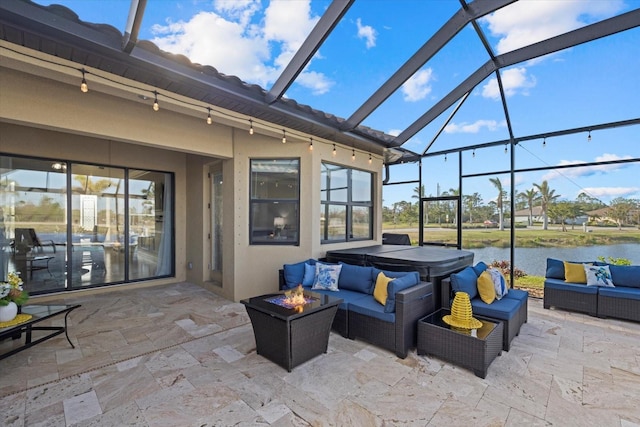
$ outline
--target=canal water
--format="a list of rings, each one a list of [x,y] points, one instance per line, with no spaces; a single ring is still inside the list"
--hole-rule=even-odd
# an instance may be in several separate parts
[[[570,248],[566,247],[536,248],[516,248],[514,264],[515,266],[529,275],[544,276],[546,269],[546,258],[553,258],[570,261],[596,261],[598,256],[629,259],[633,265],[640,265],[640,244],[618,244],[614,245],[601,245]],[[490,264],[494,260],[510,260],[510,249],[506,248],[486,247],[487,248],[471,249],[474,253],[474,264],[480,261]]]

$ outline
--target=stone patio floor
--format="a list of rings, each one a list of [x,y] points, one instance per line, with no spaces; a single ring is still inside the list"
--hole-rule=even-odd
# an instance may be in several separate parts
[[[228,426],[232,425],[319,426],[593,426],[640,427],[640,324],[556,310],[543,310],[541,299],[529,298],[529,319],[510,348],[493,362],[484,380],[469,371],[432,357],[418,356],[414,349],[404,361],[386,350],[331,333],[328,352],[296,368],[290,373],[256,354],[252,328],[243,305],[228,301],[191,283],[112,291],[107,293],[70,295],[57,301],[83,305],[70,314],[69,335],[76,348],[72,349],[62,335],[0,361],[0,426]],[[16,342],[0,341],[0,352],[6,352]],[[63,316],[51,320],[62,325]]]

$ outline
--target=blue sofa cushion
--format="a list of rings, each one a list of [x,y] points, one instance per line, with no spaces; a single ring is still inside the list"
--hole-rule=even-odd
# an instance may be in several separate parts
[[[283,268],[284,272],[285,285],[289,288],[293,288],[303,283],[303,279],[305,275],[305,264],[307,263],[315,266],[316,260],[312,259],[308,260],[293,264],[284,264]]]
[[[640,300],[640,288],[622,287],[600,287],[599,290],[599,294],[603,296],[609,297],[629,299],[634,300]]]
[[[316,272],[315,264],[312,264],[308,262],[305,262],[305,270],[302,282],[302,286],[305,287],[311,287],[313,284],[315,280],[315,276]]]
[[[493,302],[491,304],[487,304],[479,298],[475,298],[471,302],[473,314],[502,320],[509,320],[513,318],[522,305],[523,303],[517,299],[504,298]]]
[[[592,286],[587,286],[583,284],[568,283],[563,280],[557,279],[546,279],[544,283],[545,288],[569,291],[586,294],[590,294],[594,295],[598,293],[598,287]]]
[[[454,292],[466,292],[471,300],[478,296],[477,287],[477,279],[478,277],[473,267],[470,266],[457,273],[451,274],[450,278],[451,282],[451,287]]]
[[[379,303],[371,296],[364,297],[366,298],[359,299],[349,304],[349,311],[376,318],[386,322],[393,323],[395,322],[395,313],[384,313],[384,307]]]
[[[551,258],[547,258],[547,266],[545,276],[547,278],[554,279],[558,279],[565,280],[565,270],[563,261]]]
[[[508,293],[503,298],[516,299],[520,301],[525,301],[527,300],[529,296],[528,292],[520,289],[509,289]]]
[[[372,298],[370,295],[364,294],[360,292],[347,290],[341,290],[337,296],[343,300],[339,305],[339,309],[346,310],[350,308],[350,304],[360,299],[368,298]],[[336,297],[335,291],[328,290],[322,289],[315,289],[311,292],[329,296]]]
[[[476,264],[476,265],[472,267],[474,270],[477,276],[479,277],[481,273],[488,269],[488,268],[487,264],[482,261],[481,261]]]
[[[375,282],[372,282],[371,277],[373,268],[348,264],[341,262],[342,268],[340,274],[338,284],[338,288],[342,290],[343,289],[361,292],[367,294],[371,294]]]
[[[640,266],[630,266],[610,265],[609,269],[611,273],[613,283],[616,287],[620,286],[636,288],[640,288]]]
[[[396,293],[398,292],[416,285],[419,283],[419,276],[410,273],[394,279],[389,282],[387,286],[387,299],[384,308],[384,313],[394,313],[396,306],[395,302]]]

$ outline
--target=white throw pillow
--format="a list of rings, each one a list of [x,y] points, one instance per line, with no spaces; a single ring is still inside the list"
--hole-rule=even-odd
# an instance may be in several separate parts
[[[598,266],[594,265],[584,264],[584,266],[587,282],[587,286],[595,286],[614,287],[610,271],[609,266]]]
[[[318,262],[316,265],[316,272],[315,279],[313,284],[312,289],[324,289],[334,291],[338,291],[338,281],[340,273],[342,266],[341,264],[334,265],[330,264],[325,264]]]
[[[494,285],[496,296],[496,300],[502,299],[508,292],[508,288],[506,280],[501,272],[498,269],[490,268],[486,270],[490,273]]]

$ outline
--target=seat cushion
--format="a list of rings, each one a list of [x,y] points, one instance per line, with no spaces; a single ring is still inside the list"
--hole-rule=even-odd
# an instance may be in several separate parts
[[[509,289],[508,293],[504,296],[504,298],[508,298],[515,299],[522,301],[527,301],[529,296],[528,292],[520,289]]]
[[[340,262],[342,266],[338,282],[338,287],[341,291],[343,289],[361,292],[369,295],[372,291],[372,287],[374,284],[371,279],[373,268],[368,266],[358,266]]]
[[[354,291],[346,290],[341,290],[337,296],[335,291],[320,289],[313,289],[312,292],[333,297],[338,297],[342,299],[342,303],[339,304],[339,308],[344,310],[348,310],[351,303],[360,299],[366,298],[370,298],[370,295]]]
[[[598,287],[591,286],[587,286],[584,284],[566,283],[565,281],[557,279],[547,279],[544,283],[544,289],[554,289],[558,290],[569,291],[586,294],[598,294]]]
[[[470,299],[472,300],[478,295],[477,290],[477,277],[474,268],[469,266],[457,273],[451,274],[450,278],[452,290],[455,292],[464,292],[468,294]]]
[[[640,301],[640,288],[618,287],[600,287],[599,290],[599,294],[603,296],[617,298],[636,300]]]
[[[395,323],[395,313],[384,313],[384,306],[379,303],[371,296],[366,296],[365,298],[361,298],[349,304],[349,311],[372,317],[391,323]]]
[[[476,298],[471,301],[473,315],[478,315],[503,320],[509,320],[513,318],[523,304],[520,300],[514,299],[504,298],[500,300],[497,300],[490,304],[485,304],[480,298]]]

